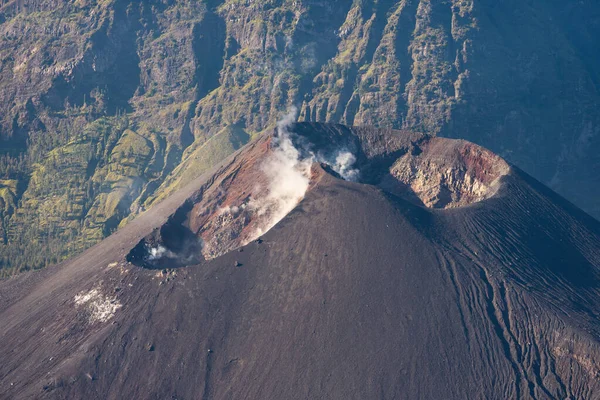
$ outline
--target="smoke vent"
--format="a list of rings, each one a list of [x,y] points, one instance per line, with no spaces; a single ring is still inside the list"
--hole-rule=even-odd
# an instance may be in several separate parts
[[[202,253],[202,241],[187,227],[188,215],[193,205],[189,200],[173,214],[163,226],[155,230],[149,235],[144,238],[130,251],[126,257],[127,261],[133,264],[144,268],[153,269],[176,268],[197,264],[203,260]]]

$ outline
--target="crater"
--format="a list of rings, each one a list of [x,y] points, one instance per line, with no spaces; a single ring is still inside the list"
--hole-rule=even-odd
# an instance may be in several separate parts
[[[389,173],[382,180],[379,185],[383,189],[421,206],[440,209],[456,208],[479,202],[491,197],[497,192],[500,178],[509,172],[510,166],[501,158],[490,151],[467,141],[441,138],[430,138],[415,145],[413,149],[397,159],[389,169]]]
[[[189,228],[188,223],[188,215],[193,205],[191,201],[187,201],[169,219],[164,225],[156,229],[149,235],[143,238],[126,256],[126,260],[131,263],[138,266],[149,269],[154,269],[177,268],[200,263],[203,259],[202,254],[202,240],[195,235]]]
[[[338,125],[308,124],[295,124],[290,131],[262,136],[249,144],[234,158],[219,168],[210,179],[169,218],[168,222],[140,241],[127,255],[127,260],[133,264],[150,269],[170,269],[198,264],[205,260],[213,259],[256,240],[288,214],[320,180],[326,174],[343,179],[376,186],[421,206],[432,208],[451,208],[465,206],[491,197],[497,190],[499,178],[508,173],[510,167],[505,161],[486,149],[465,141],[437,138],[418,133],[368,128],[349,128]]]

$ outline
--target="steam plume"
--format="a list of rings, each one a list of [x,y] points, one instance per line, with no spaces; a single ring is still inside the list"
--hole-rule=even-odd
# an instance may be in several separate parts
[[[311,154],[307,157],[302,157],[299,150],[295,148],[291,139],[289,129],[296,119],[298,110],[294,107],[277,125],[277,136],[273,138],[273,152],[261,167],[262,171],[268,179],[268,191],[266,197],[259,199],[252,199],[249,205],[259,218],[260,222],[254,235],[250,240],[254,239],[269,230],[290,212],[303,198],[309,186],[311,166],[315,157]]]
[[[360,174],[358,169],[354,168],[354,164],[356,163],[356,157],[349,150],[338,150],[333,157],[328,157],[321,155],[317,158],[319,162],[327,164],[345,180],[354,182],[358,181]]]
[[[174,258],[178,257],[175,254],[163,246],[161,245],[156,246],[158,247],[149,247],[148,245],[148,259],[149,261],[153,261],[161,259],[164,257]]]
[[[312,145],[304,138],[294,136],[290,128],[297,118],[297,108],[293,107],[277,124],[277,133],[271,140],[271,151],[259,167],[266,180],[266,186],[256,188],[253,194],[247,202],[239,205],[229,205],[218,209],[217,215],[222,221],[223,226],[227,225],[237,233],[230,237],[237,238],[239,234],[243,238],[237,243],[244,245],[256,239],[268,231],[280,221],[297,206],[304,197],[310,185],[311,169],[313,163],[318,162],[327,164],[345,180],[357,181],[359,177],[359,170],[353,167],[357,158],[345,148],[334,151],[330,151],[325,154],[312,152]],[[218,239],[208,241],[208,246],[204,248],[209,257],[214,257],[229,248]],[[243,230],[250,220],[252,228],[245,232]],[[240,224],[232,223],[236,218],[246,220]]]

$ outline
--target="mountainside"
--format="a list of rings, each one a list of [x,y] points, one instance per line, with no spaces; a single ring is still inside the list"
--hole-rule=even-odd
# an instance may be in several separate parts
[[[300,120],[400,128],[468,140],[490,148],[595,216],[600,218],[600,182],[595,170],[600,162],[599,65],[600,7],[595,1],[561,2],[557,1],[497,2],[482,0],[343,0],[173,1],[9,0],[0,1],[0,273],[5,275],[58,262],[94,244],[156,202],[181,187],[276,122],[290,106],[297,106]]]
[[[600,351],[600,223],[495,154],[472,143],[404,131],[304,123],[293,125],[280,123],[276,132],[262,135],[216,167],[78,257],[60,265],[0,282],[0,394],[10,398],[199,398],[330,399],[445,398],[594,399],[599,397]]]

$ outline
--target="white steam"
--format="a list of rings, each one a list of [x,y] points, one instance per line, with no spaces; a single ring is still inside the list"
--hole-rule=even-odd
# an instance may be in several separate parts
[[[327,164],[343,178],[350,181],[358,181],[360,170],[353,168],[357,158],[348,150],[339,150],[332,156],[316,155],[308,149],[297,150],[292,140],[292,133],[288,130],[297,119],[297,108],[293,107],[277,124],[277,136],[272,139],[273,151],[261,166],[261,169],[268,181],[267,194],[263,197],[252,197],[247,205],[247,210],[255,214],[256,228],[252,235],[247,239],[246,243],[252,241],[268,231],[294,209],[304,197],[310,185],[311,167],[314,162],[319,162]],[[231,212],[235,213],[240,209],[236,208],[224,208],[221,212]]]
[[[266,197],[258,199],[252,198],[248,206],[261,218],[254,236],[250,240],[261,235],[269,230],[288,214],[303,198],[309,186],[310,180],[311,166],[314,160],[313,154],[303,158],[298,150],[294,146],[290,137],[289,128],[296,120],[297,110],[295,106],[277,125],[278,136],[273,139],[273,152],[261,166],[262,171],[268,180],[268,191]]]
[[[356,162],[356,157],[351,152],[347,151],[342,151],[344,152],[339,152],[336,158],[335,166],[333,167],[335,171],[339,173],[345,180],[353,181],[357,181],[359,177],[359,170],[353,167]]]
[[[360,173],[358,169],[354,168],[354,164],[356,163],[356,157],[350,151],[344,150],[339,150],[334,159],[330,161],[324,158],[319,158],[319,161],[327,164],[345,180],[354,182],[358,181]]]
[[[292,106],[287,113],[281,120],[277,122],[277,129],[279,137],[285,136],[289,136],[289,129],[293,123],[297,120],[298,114],[298,110],[296,106]]]
[[[219,208],[217,212],[217,216],[220,216],[224,214],[229,214],[236,215],[238,214],[246,208],[246,204],[243,204],[239,206],[227,206]]]
[[[167,257],[172,258],[176,258],[177,256],[172,252],[163,246],[160,245],[156,247],[152,247],[148,248],[148,259],[149,261],[153,261],[161,259],[166,256]]]

